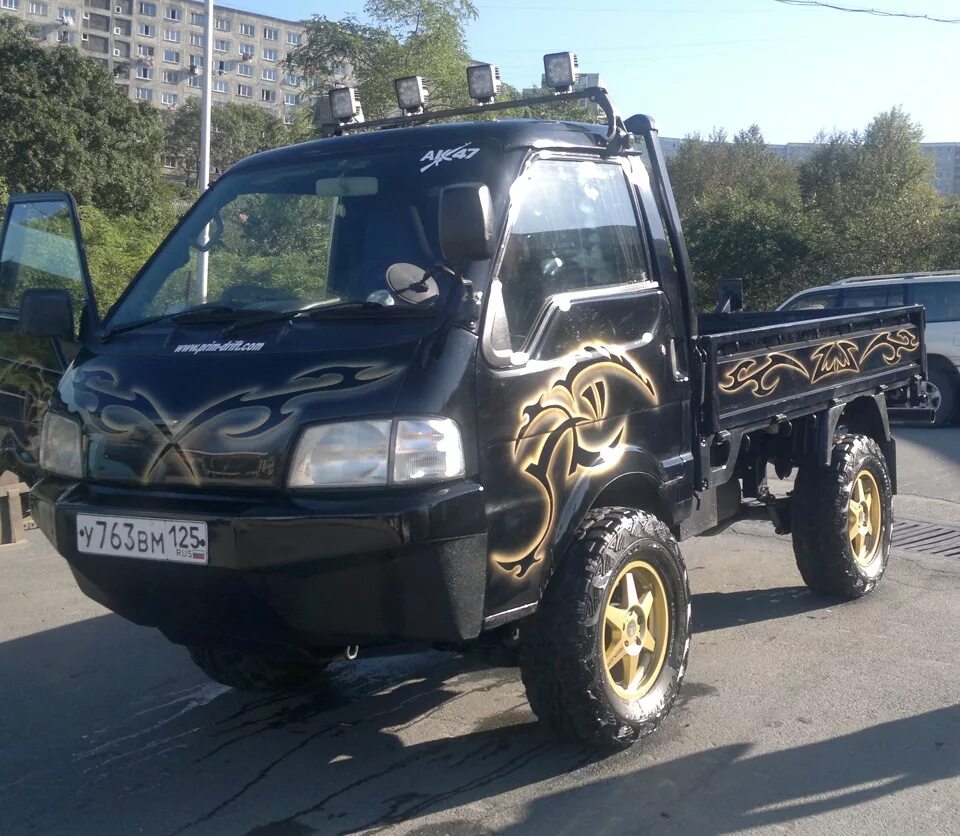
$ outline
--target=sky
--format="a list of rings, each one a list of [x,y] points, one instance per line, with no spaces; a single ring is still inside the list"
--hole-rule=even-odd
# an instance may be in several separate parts
[[[598,72],[622,114],[645,113],[655,118],[663,136],[678,137],[723,127],[730,133],[757,122],[768,142],[809,141],[820,131],[863,129],[876,114],[900,104],[922,126],[927,142],[960,142],[960,25],[844,13],[823,8],[791,7],[769,0],[518,0],[475,0],[479,16],[467,28],[467,43],[472,57],[500,66],[503,79],[520,88],[540,81],[543,53],[566,50],[578,53],[581,71]],[[363,2],[334,0],[226,0],[229,5],[298,20],[318,13],[334,20],[348,14],[362,15]],[[960,0],[833,0],[842,5],[960,18]]]

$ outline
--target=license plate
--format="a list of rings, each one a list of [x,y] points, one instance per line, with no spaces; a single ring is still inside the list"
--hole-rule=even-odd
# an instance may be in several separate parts
[[[203,522],[78,514],[76,524],[78,549],[82,552],[103,555],[120,556],[198,564],[206,564],[208,560],[208,545],[207,524]]]

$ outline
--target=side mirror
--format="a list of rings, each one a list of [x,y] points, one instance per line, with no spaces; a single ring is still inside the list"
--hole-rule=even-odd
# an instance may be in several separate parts
[[[487,185],[475,183],[465,183],[445,187],[440,194],[439,219],[439,236],[444,259],[449,265],[460,266],[470,261],[482,261],[492,257],[494,244],[492,199]]]
[[[738,278],[722,279],[717,281],[716,290],[716,297],[717,303],[714,313],[730,313],[743,310],[744,306],[743,285],[743,280]]]
[[[74,322],[72,301],[69,291],[61,289],[28,289],[22,293],[19,315],[19,325],[21,332],[28,336],[47,338],[57,338],[68,341],[74,341]]]

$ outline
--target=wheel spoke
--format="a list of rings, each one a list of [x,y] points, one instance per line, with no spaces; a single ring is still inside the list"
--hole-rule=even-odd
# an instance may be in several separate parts
[[[643,614],[645,622],[649,618],[654,602],[654,596],[652,591],[647,590],[639,604],[639,608]]]
[[[627,690],[631,690],[634,686],[633,682],[637,677],[639,670],[639,654],[628,654],[624,656],[623,666],[624,676],[624,682],[622,687]]]
[[[618,642],[608,648],[605,654],[605,664],[609,672],[623,659],[626,654],[626,649],[622,642]]]
[[[851,514],[851,517],[849,521],[849,535],[852,540],[856,536],[859,531],[860,527],[859,522],[859,518],[857,515]]]
[[[627,611],[613,604],[608,604],[605,610],[605,616],[606,622],[622,633],[627,617]]]
[[[857,498],[858,504],[863,505],[865,499],[864,495],[863,482],[862,477],[856,479],[856,488]]]
[[[654,652],[656,648],[656,643],[653,635],[651,631],[647,630],[643,635],[640,644],[643,649],[652,652]]]
[[[626,605],[629,610],[638,607],[640,604],[636,581],[632,573],[628,572],[624,577],[624,581],[626,589]]]

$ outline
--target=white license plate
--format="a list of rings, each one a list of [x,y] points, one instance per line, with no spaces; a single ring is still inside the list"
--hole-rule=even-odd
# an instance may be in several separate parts
[[[76,520],[77,542],[79,551],[87,553],[120,556],[198,564],[206,564],[208,560],[208,543],[207,524],[203,522],[78,514]]]

